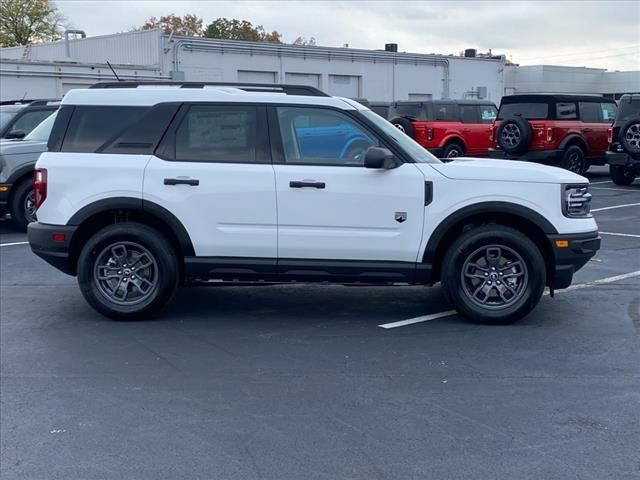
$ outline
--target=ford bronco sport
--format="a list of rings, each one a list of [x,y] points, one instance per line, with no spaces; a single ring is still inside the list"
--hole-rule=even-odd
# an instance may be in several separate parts
[[[405,133],[438,158],[453,158],[465,155],[485,155],[491,145],[490,134],[491,126],[496,117],[497,110],[494,104],[488,101],[466,100],[440,100],[417,102],[408,101],[396,102],[389,109],[388,116],[392,124]]]
[[[465,158],[444,164],[391,124],[356,101],[331,97],[311,87],[196,84],[169,84],[143,89],[137,83],[69,92],[65,97],[54,124],[47,150],[37,162],[34,180],[38,221],[28,225],[28,236],[32,251],[63,272],[78,277],[79,287],[87,302],[103,315],[125,319],[149,316],[169,301],[179,285],[214,281],[331,282],[342,284],[442,284],[446,296],[461,314],[476,322],[505,323],[525,316],[539,302],[546,284],[553,290],[569,287],[574,272],[583,266],[601,246],[596,224],[591,215],[587,180],[573,173],[533,164]],[[357,149],[331,147],[332,155],[301,147],[301,137],[333,134],[332,144],[342,138],[345,124],[367,142]]]
[[[609,149],[606,153],[607,162],[610,166],[610,175],[615,184],[626,186],[632,184],[636,177],[640,175],[640,94],[624,95],[620,99],[618,115],[613,125],[609,130]]]
[[[579,174],[585,173],[591,164],[604,165],[607,146],[607,130],[615,118],[617,108],[615,102],[604,97],[567,95],[536,95],[516,95],[503,97],[492,131],[494,146],[488,153],[488,157],[522,160],[557,166]]]

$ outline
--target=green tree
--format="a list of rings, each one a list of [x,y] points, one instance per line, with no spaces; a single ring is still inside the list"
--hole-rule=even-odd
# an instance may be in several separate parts
[[[161,28],[165,34],[170,34],[172,31],[175,35],[190,36],[202,36],[203,32],[203,20],[194,14],[187,14],[182,17],[172,14],[160,17],[159,19],[154,16],[148,19],[141,28],[143,30],[148,30],[157,28]]]
[[[262,25],[254,26],[251,22],[244,20],[218,18],[208,25],[205,31],[205,37],[210,38],[251,41],[258,42],[265,42],[282,43],[282,36],[278,31],[266,32]]]
[[[0,46],[7,47],[26,44],[36,42],[53,41],[61,38],[64,30],[63,25],[66,21],[65,17],[59,12],[55,3],[49,0],[0,0]]]

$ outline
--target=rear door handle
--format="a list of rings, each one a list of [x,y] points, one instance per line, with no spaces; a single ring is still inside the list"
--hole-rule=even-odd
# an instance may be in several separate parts
[[[583,127],[582,132],[587,133],[587,132],[591,132],[593,130],[590,128],[584,128]]]
[[[304,188],[308,187],[312,188],[323,189],[325,188],[325,183],[323,182],[309,181],[290,181],[289,185],[291,189],[292,188]]]
[[[164,181],[164,185],[174,186],[175,185],[181,185],[198,186],[199,184],[199,180],[197,179],[172,178],[171,178],[165,178]]]

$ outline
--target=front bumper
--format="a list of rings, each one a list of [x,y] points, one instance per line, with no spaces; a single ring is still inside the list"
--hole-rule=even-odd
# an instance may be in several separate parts
[[[607,151],[605,153],[606,163],[610,165],[620,166],[624,166],[632,168],[640,168],[640,158],[634,158],[627,154],[628,153]]]
[[[487,153],[488,158],[526,161],[550,165],[557,165],[562,159],[565,150],[537,150],[524,152],[520,154],[510,154],[498,149],[490,148]]]
[[[559,234],[549,235],[547,236],[551,244],[555,264],[555,268],[548,280],[551,290],[567,288],[572,283],[573,275],[587,263],[596,253],[600,249],[601,243],[601,239],[597,231],[584,233],[563,235]],[[568,241],[568,247],[557,247],[557,241]]]
[[[27,228],[29,244],[33,252],[51,265],[63,272],[70,275],[76,275],[75,266],[71,260],[70,253],[70,247],[73,236],[78,227],[74,226],[63,226],[43,224],[38,222],[34,222],[29,224]],[[60,240],[54,241],[54,234],[64,235],[64,240]]]

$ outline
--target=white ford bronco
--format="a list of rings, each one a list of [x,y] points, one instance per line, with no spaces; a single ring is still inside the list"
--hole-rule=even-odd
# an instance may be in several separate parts
[[[169,301],[179,285],[226,282],[329,282],[341,284],[432,284],[440,282],[449,301],[465,318],[482,323],[506,323],[523,317],[537,305],[547,285],[552,291],[570,286],[574,272],[583,266],[601,246],[596,224],[591,215],[587,179],[562,169],[521,162],[465,158],[444,164],[381,117],[353,100],[331,97],[311,87],[285,85],[144,83],[98,84],[89,90],[73,90],[65,96],[52,129],[47,151],[37,161],[34,182],[38,221],[28,226],[29,243],[35,253],[65,273],[77,276],[82,295],[97,311],[110,317],[123,319],[147,317]]]

